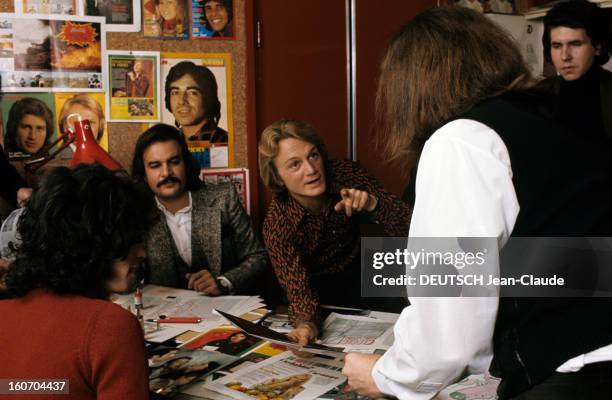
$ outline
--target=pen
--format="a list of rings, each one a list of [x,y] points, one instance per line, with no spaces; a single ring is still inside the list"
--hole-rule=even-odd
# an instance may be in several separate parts
[[[169,317],[161,316],[157,319],[150,320],[151,322],[168,323],[200,323],[203,319],[199,317]]]
[[[141,309],[143,308],[142,297],[142,293],[139,287],[138,287],[135,292],[134,295],[134,305],[137,310]]]

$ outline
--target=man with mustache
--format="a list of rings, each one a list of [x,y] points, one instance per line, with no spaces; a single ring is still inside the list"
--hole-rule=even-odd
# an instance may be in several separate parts
[[[266,268],[267,254],[254,230],[233,186],[229,184],[206,186],[199,180],[199,166],[189,152],[185,138],[179,130],[169,125],[159,124],[149,129],[140,136],[136,144],[132,168],[133,179],[146,184],[154,195],[158,209],[158,217],[146,237],[148,283],[190,289],[212,296],[234,293],[245,293]]]
[[[218,88],[216,80],[213,74],[207,67],[195,64],[189,61],[182,61],[171,68],[165,82],[165,101],[166,107],[173,115],[175,119],[175,124],[183,133],[189,141],[208,141],[212,143],[228,143],[228,132],[218,126],[221,106],[217,94]]]
[[[601,68],[609,59],[612,48],[612,39],[610,31],[610,21],[605,12],[596,5],[584,0],[574,0],[559,3],[548,12],[544,19],[544,28],[543,41],[545,58],[554,64],[558,76],[543,82],[543,86],[553,93],[553,104],[555,116],[568,127],[584,138],[601,141],[612,139],[612,72]]]

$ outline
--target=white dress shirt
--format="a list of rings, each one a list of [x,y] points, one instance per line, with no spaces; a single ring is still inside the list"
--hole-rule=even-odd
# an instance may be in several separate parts
[[[409,233],[409,237],[496,237],[501,249],[510,236],[520,209],[513,184],[510,158],[505,144],[495,131],[477,121],[461,119],[450,122],[435,132],[425,144],[419,163],[416,181],[416,199]],[[492,341],[498,306],[498,297],[416,298],[408,294],[411,305],[403,310],[394,328],[395,343],[376,363],[372,373],[375,383],[382,392],[394,395],[401,399],[430,399],[440,390],[466,375],[486,372],[489,367],[493,352]],[[607,351],[608,360],[612,358],[609,346],[575,358],[562,365],[558,372],[577,371],[589,360],[602,361],[597,352]],[[573,368],[563,369],[569,362]]]
[[[161,202],[156,197],[155,199],[158,207],[165,216],[167,224],[177,249],[180,256],[187,265],[191,267],[192,259],[191,239],[192,227],[192,199],[191,194],[189,191],[189,202],[187,206],[173,214],[165,208]]]

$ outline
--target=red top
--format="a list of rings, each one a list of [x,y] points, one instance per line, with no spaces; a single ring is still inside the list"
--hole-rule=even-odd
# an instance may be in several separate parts
[[[22,298],[0,301],[0,313],[2,320],[0,331],[0,377],[11,379],[69,379],[69,395],[60,398],[89,399],[148,399],[148,372],[142,331],[135,317],[124,309],[108,301],[96,300],[70,295],[55,295],[42,290],[35,290]],[[20,395],[18,399],[56,399],[58,395]]]

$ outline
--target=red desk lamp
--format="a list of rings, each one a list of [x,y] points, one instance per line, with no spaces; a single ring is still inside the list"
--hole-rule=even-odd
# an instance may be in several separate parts
[[[68,127],[67,132],[59,136],[57,140],[45,147],[34,156],[33,159],[25,162],[25,169],[28,174],[32,174],[41,167],[54,158],[64,149],[68,147],[71,143],[75,142],[76,149],[68,166],[73,167],[81,163],[98,163],[104,166],[110,170],[121,170],[122,166],[105,151],[96,141],[93,134],[89,120],[81,119],[80,114],[71,114],[67,117]],[[52,148],[59,143],[63,141],[60,147],[50,152]],[[77,120],[71,121],[74,117]]]

